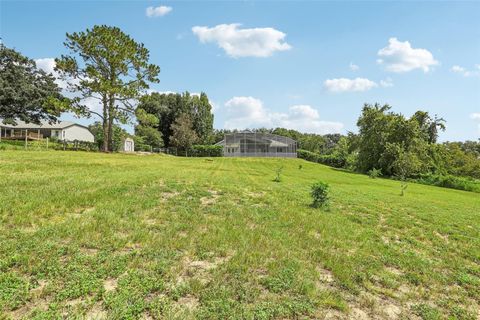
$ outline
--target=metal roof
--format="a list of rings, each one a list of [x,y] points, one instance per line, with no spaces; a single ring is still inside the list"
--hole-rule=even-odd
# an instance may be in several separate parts
[[[51,123],[51,124],[47,121],[42,121],[40,125],[33,123],[27,123],[23,121],[17,120],[16,121],[16,125],[7,124],[3,124],[2,119],[0,119],[0,127],[8,128],[21,129],[64,129],[75,125],[89,129],[86,126],[78,124],[73,122],[67,121],[60,121]]]

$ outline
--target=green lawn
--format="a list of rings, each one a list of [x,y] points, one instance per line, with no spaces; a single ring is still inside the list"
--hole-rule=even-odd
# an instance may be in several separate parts
[[[231,319],[339,319],[343,318],[374,319],[480,319],[480,194],[415,184],[410,184],[404,197],[400,196],[400,183],[392,180],[374,179],[295,159],[178,158],[169,156],[108,154],[78,152],[0,151],[0,318],[52,319],[56,318]],[[321,179],[331,186],[331,208],[327,211],[310,207],[310,186]],[[284,165],[281,183],[274,182],[276,167]]]

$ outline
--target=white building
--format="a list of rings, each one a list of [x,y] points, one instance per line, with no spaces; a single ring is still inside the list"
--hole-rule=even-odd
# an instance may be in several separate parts
[[[134,140],[131,138],[127,137],[127,138],[122,139],[121,151],[126,152],[134,152]]]
[[[51,124],[44,120],[40,125],[32,123],[26,123],[22,121],[16,121],[17,125],[3,124],[0,118],[0,135],[1,139],[24,140],[22,139],[37,140],[49,137],[50,138],[56,138],[62,141],[75,141],[94,142],[94,136],[86,126],[67,121],[61,121]]]

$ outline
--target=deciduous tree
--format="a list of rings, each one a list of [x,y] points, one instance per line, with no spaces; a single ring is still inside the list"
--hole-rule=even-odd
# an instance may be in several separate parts
[[[39,123],[43,120],[51,122],[56,121],[61,112],[66,111],[69,107],[68,99],[62,96],[61,91],[55,82],[55,78],[51,75],[46,73],[42,70],[37,68],[35,62],[16,51],[7,47],[0,43],[0,118],[2,118],[4,123],[16,124],[16,120],[21,120],[27,122]]]

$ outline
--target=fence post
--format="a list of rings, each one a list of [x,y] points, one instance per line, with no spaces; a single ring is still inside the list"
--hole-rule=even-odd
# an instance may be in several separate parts
[[[28,130],[25,130],[25,149],[27,149],[27,146],[28,142],[27,144],[28,137],[27,139],[28,134]]]
[[[48,151],[49,143],[49,139],[47,136],[46,141],[46,148]]]

